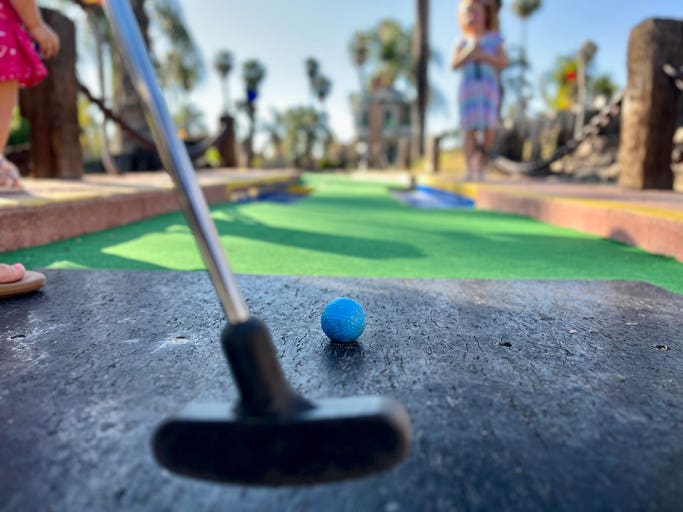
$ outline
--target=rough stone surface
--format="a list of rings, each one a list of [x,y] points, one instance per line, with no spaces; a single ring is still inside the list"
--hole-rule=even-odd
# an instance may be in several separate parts
[[[410,457],[394,471],[364,479],[312,487],[269,489],[217,485],[173,476],[156,465],[150,452],[150,434],[161,419],[191,400],[237,400],[217,339],[225,321],[206,274],[199,273],[47,270],[47,286],[37,294],[0,302],[0,509],[5,511],[214,510],[266,511],[597,510],[680,510],[683,497],[683,329],[680,322],[683,297],[638,282],[472,281],[239,276],[239,281],[253,313],[268,323],[284,368],[293,386],[311,398],[380,394],[395,397],[405,405],[413,421],[414,438]],[[367,327],[358,344],[348,347],[331,345],[320,329],[320,314],[327,301],[343,295],[359,300],[367,313]]]

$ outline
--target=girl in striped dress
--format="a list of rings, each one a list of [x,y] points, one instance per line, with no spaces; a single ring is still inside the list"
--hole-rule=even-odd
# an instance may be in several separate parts
[[[462,70],[462,78],[459,90],[460,120],[464,135],[464,146],[467,168],[467,179],[484,179],[484,156],[490,150],[495,138],[495,130],[498,124],[500,93],[499,77],[500,71],[508,65],[508,59],[503,47],[503,40],[498,31],[497,9],[495,0],[461,0],[458,11],[458,16],[463,35],[456,45],[451,64],[453,68]],[[480,145],[477,141],[477,136],[480,132],[484,136]]]

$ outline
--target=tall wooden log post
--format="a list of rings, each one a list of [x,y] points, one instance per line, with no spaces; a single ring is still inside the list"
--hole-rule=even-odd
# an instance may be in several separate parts
[[[152,140],[151,134],[137,90],[127,70],[118,46],[114,46],[112,54],[113,64],[113,111],[122,118],[137,132]],[[117,126],[113,138],[112,150],[116,157],[117,163],[122,171],[139,170],[152,170],[160,168],[160,162],[155,152],[141,146],[137,140],[124,130]],[[148,51],[150,50],[149,29],[150,20],[145,8],[145,0],[130,0],[131,6]]]
[[[425,166],[425,170],[430,173],[438,173],[440,170],[441,136],[432,136],[427,139]]]
[[[409,169],[411,165],[411,145],[412,141],[407,137],[401,137],[398,142],[398,154],[395,167],[402,170]]]
[[[412,52],[415,65],[417,95],[412,113],[413,121],[413,136],[411,152],[414,159],[424,156],[425,150],[426,124],[426,116],[429,84],[428,75],[428,65],[430,57],[429,40],[429,0],[415,0],[417,22],[413,31]]]
[[[623,102],[619,156],[619,184],[624,187],[635,189],[672,189],[674,177],[671,168],[671,159],[676,121],[678,91],[670,79],[661,70],[666,61],[678,66],[683,64],[683,21],[650,18],[642,22],[631,31],[628,48],[628,82]]]
[[[221,165],[227,167],[238,167],[239,163],[238,154],[236,146],[235,123],[234,117],[228,114],[224,114],[220,119],[221,125],[221,129],[225,128],[225,136],[223,137],[217,142],[216,147],[221,157]]]
[[[78,84],[76,74],[76,33],[74,23],[57,11],[41,8],[42,15],[45,20],[60,37],[60,50],[57,56],[46,62],[49,76],[39,84],[30,88],[22,89],[20,93],[20,107],[21,115],[27,118],[30,124],[31,161],[29,165],[32,177],[48,178],[81,179],[83,172],[83,157],[79,139],[80,129],[78,120],[77,99]]]

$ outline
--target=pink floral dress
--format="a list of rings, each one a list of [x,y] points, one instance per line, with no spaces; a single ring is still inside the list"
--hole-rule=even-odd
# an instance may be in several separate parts
[[[47,75],[47,70],[42,62],[34,45],[12,5],[8,0],[0,0],[0,81],[18,81],[21,86],[29,87],[42,81]]]

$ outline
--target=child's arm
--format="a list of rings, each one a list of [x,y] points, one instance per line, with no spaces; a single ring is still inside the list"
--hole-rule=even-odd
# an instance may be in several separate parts
[[[451,66],[453,70],[458,69],[464,65],[468,60],[473,53],[470,51],[465,51],[465,45],[459,44],[455,48],[451,62]]]
[[[43,21],[35,0],[10,0],[10,2],[19,16],[22,22],[26,27],[30,31],[40,25]]]
[[[477,61],[485,62],[491,65],[499,70],[501,70],[508,66],[509,60],[504,49],[502,45],[500,45],[496,48],[496,52],[492,54],[482,51],[476,51],[472,58]]]
[[[56,34],[43,20],[35,0],[9,0],[31,36],[38,44],[41,52],[45,58],[49,58],[55,55],[59,50],[59,39]]]

